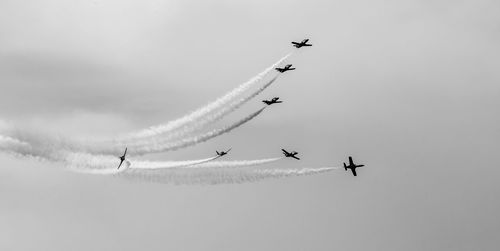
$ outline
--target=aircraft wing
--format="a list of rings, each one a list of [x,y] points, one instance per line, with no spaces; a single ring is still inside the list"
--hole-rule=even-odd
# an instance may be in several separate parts
[[[290,42],[295,45],[299,45],[301,43],[294,42]]]
[[[119,165],[117,169],[119,169],[121,166],[123,162],[123,160],[121,160]]]
[[[310,40],[308,39],[304,39],[302,42],[302,44],[304,44],[308,42]]]
[[[299,158],[294,155],[295,156],[290,156],[295,159],[300,160],[300,158]]]
[[[357,176],[356,172],[354,168],[351,169],[351,170],[354,176]]]
[[[349,156],[349,161],[350,165],[354,166],[353,160],[351,156]]]

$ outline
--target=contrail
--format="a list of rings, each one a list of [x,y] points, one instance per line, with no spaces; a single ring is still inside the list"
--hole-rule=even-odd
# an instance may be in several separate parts
[[[138,148],[132,147],[128,150],[134,154],[141,155],[149,153],[153,153],[169,151],[175,150],[195,145],[204,142],[228,132],[242,125],[251,120],[257,116],[264,111],[266,107],[263,107],[257,111],[238,121],[228,126],[216,129],[213,130],[200,135],[194,136],[173,142],[170,143],[161,141],[159,142],[154,142],[150,145],[137,147]],[[116,149],[113,149],[113,152],[116,152]]]
[[[14,138],[8,136],[0,135],[0,149],[1,151],[12,152],[20,154],[24,154],[28,155],[29,154],[31,150],[31,146],[27,143]]]
[[[84,152],[96,155],[104,154],[105,155],[115,155],[121,153],[126,145],[122,146],[97,144],[93,145],[72,141],[61,136],[53,136],[45,135],[28,131],[21,131],[19,130],[15,132],[16,136],[11,138],[27,142],[31,145],[29,154],[35,156],[42,156],[52,160],[60,160],[61,157],[57,155],[59,151],[72,152]],[[224,127],[215,129],[205,133],[176,141],[170,142],[159,140],[152,141],[150,145],[138,146],[133,145],[129,147],[129,153],[136,155],[142,155],[150,153],[155,153],[175,150],[191,146],[206,141],[223,134],[229,132],[251,120],[264,111],[266,107],[264,107],[232,124]]]
[[[193,122],[222,107],[228,102],[237,96],[241,94],[259,81],[266,75],[288,58],[293,54],[291,52],[285,56],[253,78],[237,87],[223,96],[205,106],[202,107],[181,118],[168,122],[165,124],[151,127],[147,129],[129,135],[118,139],[118,141],[125,141],[132,140],[149,137],[168,132],[176,129]]]
[[[130,169],[125,172],[118,174],[117,176],[135,180],[143,180],[162,183],[181,185],[206,185],[229,184],[235,184],[253,182],[269,179],[283,178],[299,176],[311,175],[323,173],[338,169],[337,167],[321,167],[319,168],[282,169],[249,169],[245,170],[237,169],[185,169],[163,170],[132,170]]]
[[[208,158],[198,160],[176,161],[164,162],[144,161],[129,161],[131,162],[130,169],[163,169],[182,168],[195,167],[202,166],[204,162],[205,163],[212,161],[220,157],[221,156],[216,156]]]
[[[95,155],[76,153],[67,155],[66,162],[70,170],[81,173],[104,175],[112,175],[126,172],[139,173],[142,171],[161,170],[192,169],[202,169],[206,170],[210,169],[227,168],[241,168],[266,164],[283,159],[282,157],[257,160],[222,161],[213,162],[221,156],[216,156],[204,159],[197,160],[177,161],[143,161],[127,160],[124,163],[124,168],[117,170],[116,166],[119,162],[112,156]]]
[[[5,150],[14,152],[22,155],[39,157],[45,160],[55,160],[64,162],[69,166],[70,170],[92,174],[111,175],[129,178],[176,184],[229,184],[250,182],[254,182],[271,178],[281,178],[317,174],[327,172],[339,168],[333,167],[290,169],[247,169],[251,166],[260,165],[283,159],[278,158],[244,161],[220,161],[211,163],[210,161],[214,160],[219,156],[198,160],[185,161],[155,162],[126,160],[122,169],[118,170],[114,169],[119,162],[117,157],[106,155],[94,155],[86,153],[76,153],[63,150],[49,152],[50,154],[44,155],[46,151],[42,150],[31,152],[32,147],[23,141],[2,135],[0,138],[0,150]]]
[[[40,144],[39,138],[33,138],[33,142],[31,142],[29,137],[21,139],[13,136],[0,135],[0,152],[3,152],[15,156],[15,157],[32,158],[36,159],[40,161],[51,161],[59,159],[56,152],[54,149],[54,144],[49,144],[45,146]]]
[[[257,96],[274,83],[277,79],[279,75],[272,79],[264,85],[255,91],[248,95],[230,104],[225,106],[217,112],[211,115],[203,117],[196,121],[191,125],[187,125],[182,128],[167,135],[162,138],[167,139],[178,138],[184,136],[189,133],[200,129],[207,125],[218,121],[239,108],[243,105]],[[151,140],[145,140],[141,142],[135,142],[138,144],[148,144]]]
[[[166,169],[181,168],[205,163],[219,158],[221,156],[213,156],[213,157],[196,160],[174,161],[143,161],[128,159],[124,162],[123,166],[118,172],[117,167],[119,160],[117,157],[108,155],[95,155],[84,153],[66,153],[64,158],[60,159],[67,164],[70,169],[86,173],[97,174],[115,174],[127,170],[134,169],[143,170]]]
[[[17,144],[17,149],[10,145],[7,145],[11,151],[14,151],[22,155],[28,155],[38,157],[42,157],[51,160],[57,161],[67,159],[66,155],[61,155],[61,152],[65,153],[70,152],[85,152],[97,156],[101,154],[110,155],[114,155],[122,152],[124,146],[89,145],[76,142],[61,136],[50,136],[28,131],[23,131],[17,130],[14,137],[8,137],[4,136],[3,144]],[[264,107],[232,124],[224,127],[215,129],[206,133],[172,142],[167,142],[160,140],[153,141],[151,145],[135,147],[129,147],[129,153],[139,155],[169,151],[180,149],[201,143],[223,134],[229,132],[251,120],[264,111],[266,107]],[[26,142],[24,145],[18,142]],[[107,159],[101,159],[103,162]]]
[[[232,168],[247,167],[261,165],[271,163],[283,159],[283,157],[279,157],[275,158],[272,158],[256,160],[246,160],[224,161],[214,161],[196,165],[195,168]]]

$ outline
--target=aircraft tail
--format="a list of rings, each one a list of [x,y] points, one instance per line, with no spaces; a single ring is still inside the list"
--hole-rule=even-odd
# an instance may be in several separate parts
[[[347,167],[345,163],[343,163],[345,169],[347,172]]]

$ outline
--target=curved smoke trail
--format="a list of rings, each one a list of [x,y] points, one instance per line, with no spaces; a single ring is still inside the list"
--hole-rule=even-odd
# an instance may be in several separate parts
[[[246,170],[236,169],[186,169],[164,170],[132,170],[130,169],[126,172],[121,173],[117,176],[135,180],[146,180],[146,181],[163,183],[181,185],[206,185],[229,184],[255,182],[267,179],[278,178],[283,178],[299,176],[311,175],[323,173],[338,169],[335,167],[322,167],[318,168],[284,169],[250,169]]]
[[[223,96],[205,106],[198,109],[181,118],[168,122],[162,125],[154,126],[118,139],[117,141],[128,141],[143,138],[151,137],[171,131],[193,122],[200,118],[205,116],[210,113],[222,107],[228,102],[237,96],[241,94],[259,81],[266,75],[288,58],[293,54],[291,52],[285,56],[253,78],[237,87]]]
[[[31,146],[27,143],[14,138],[2,135],[0,135],[0,150],[6,152],[24,155],[32,155],[30,154],[32,151]]]
[[[113,155],[121,154],[126,146],[108,145],[95,145],[77,142],[60,136],[50,136],[28,131],[21,131],[19,130],[15,132],[15,136],[7,137],[10,141],[15,140],[28,143],[21,149],[16,150],[19,154],[43,157],[49,160],[59,161],[68,157],[63,153],[71,152],[76,153],[88,153],[94,156]],[[161,140],[153,140],[150,145],[138,146],[133,145],[129,147],[129,153],[136,155],[142,155],[150,153],[155,153],[175,150],[195,145],[199,143],[204,142],[228,132],[229,132],[251,120],[264,111],[266,107],[264,107],[231,125],[215,129],[206,133],[172,142]],[[7,142],[7,139],[3,141]]]
[[[154,153],[177,150],[183,148],[195,145],[204,142],[228,132],[242,125],[256,117],[266,109],[266,106],[238,121],[230,125],[207,132],[203,134],[183,139],[173,142],[154,141],[149,145],[129,148],[130,152],[137,155],[141,155],[149,153]],[[109,150],[112,150],[111,153],[117,152],[117,148],[115,147],[112,149],[102,149],[101,152]]]
[[[239,108],[243,105],[257,96],[274,83],[277,79],[279,75],[272,79],[264,85],[255,91],[248,95],[226,106],[217,112],[209,116],[206,116],[194,122],[191,126],[187,125],[182,128],[167,135],[162,139],[169,140],[167,139],[179,138],[184,136],[192,132],[200,129],[207,125],[218,121]],[[141,141],[135,142],[135,144],[149,144],[150,140]]]

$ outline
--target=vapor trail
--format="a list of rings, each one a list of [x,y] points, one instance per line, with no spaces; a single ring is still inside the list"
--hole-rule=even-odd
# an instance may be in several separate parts
[[[47,161],[56,160],[57,156],[54,151],[51,150],[51,146],[44,147],[40,147],[36,145],[31,144],[31,142],[21,139],[14,137],[4,135],[0,135],[0,152],[3,152],[12,155],[16,157],[29,158],[33,158],[42,161]]]
[[[167,135],[163,139],[170,139],[182,137],[192,132],[200,129],[207,125],[218,121],[239,108],[243,105],[257,96],[274,83],[277,79],[279,75],[270,80],[264,85],[255,91],[248,95],[226,106],[217,112],[213,114],[203,117],[196,121],[191,125],[187,125],[182,128]],[[151,140],[146,140],[141,142],[135,142],[138,144],[148,144]]]
[[[241,94],[259,81],[266,75],[288,58],[293,53],[290,53],[285,56],[253,78],[237,87],[223,96],[212,102],[178,119],[168,122],[165,124],[151,127],[124,137],[125,138],[118,139],[118,141],[124,141],[150,137],[171,131],[193,122],[222,107],[228,102],[237,96]]]
[[[222,161],[213,162],[221,156],[216,156],[204,159],[197,160],[177,161],[143,161],[127,160],[124,163],[124,168],[117,170],[115,166],[119,163],[114,156],[102,156],[74,153],[69,155],[66,161],[70,170],[81,173],[104,175],[110,175],[127,172],[140,173],[140,171],[163,170],[173,171],[177,169],[203,169],[205,170],[223,168],[241,168],[266,164],[283,159],[282,157],[256,160]]]
[[[145,170],[131,169],[126,172],[121,173],[117,176],[137,180],[144,180],[154,182],[183,185],[206,185],[229,184],[235,184],[251,182],[255,182],[267,179],[292,177],[318,174],[328,172],[337,169],[336,167],[321,167],[319,168],[283,169],[248,169],[244,170],[238,169],[186,169],[164,170]]]
[[[69,152],[94,154],[91,156],[97,156],[116,155],[122,153],[125,146],[121,146],[100,144],[95,145],[82,143],[60,136],[50,135],[32,131],[22,131],[18,130],[11,137],[4,136],[0,140],[0,151],[3,145],[4,151],[10,151],[25,156],[41,157],[50,160],[56,161],[65,160],[70,156],[76,157]],[[172,142],[161,140],[155,140],[149,145],[138,146],[132,145],[129,149],[129,153],[139,155],[169,151],[180,149],[201,143],[228,132],[238,127],[251,120],[263,112],[266,106],[257,111],[230,125],[201,134]],[[103,158],[100,160],[106,162],[108,158]],[[115,162],[116,157],[111,156]]]
[[[203,134],[183,139],[173,142],[164,142],[160,140],[159,142],[151,142],[152,144],[144,146],[134,147],[129,148],[130,153],[141,155],[149,153],[155,153],[175,150],[195,145],[204,142],[228,132],[242,125],[256,117],[265,110],[266,106],[238,121],[230,125],[207,132]],[[113,152],[116,152],[116,149],[113,149]]]
[[[27,154],[30,152],[31,148],[29,144],[25,142],[8,136],[0,135],[0,150],[8,152],[13,152],[21,154],[23,152]]]
[[[196,167],[204,165],[201,163],[206,163],[214,160],[220,157],[221,156],[215,156],[209,158],[197,160],[177,161],[170,161],[168,162],[164,161],[160,162],[148,161],[130,161],[131,163],[130,169],[164,169],[181,168]]]
[[[279,157],[275,158],[272,158],[256,160],[246,160],[224,161],[214,161],[196,165],[195,168],[232,168],[247,167],[266,164],[274,162],[283,159],[283,157]]]
[[[190,166],[194,166],[208,162],[219,158],[221,156],[213,156],[213,157],[196,160],[174,161],[143,161],[128,159],[125,161],[119,171],[116,169],[119,163],[119,159],[117,157],[108,155],[95,155],[84,153],[66,153],[65,157],[61,160],[67,164],[70,169],[86,173],[97,174],[114,174],[128,170],[135,169],[145,170],[164,169],[182,168]]]

